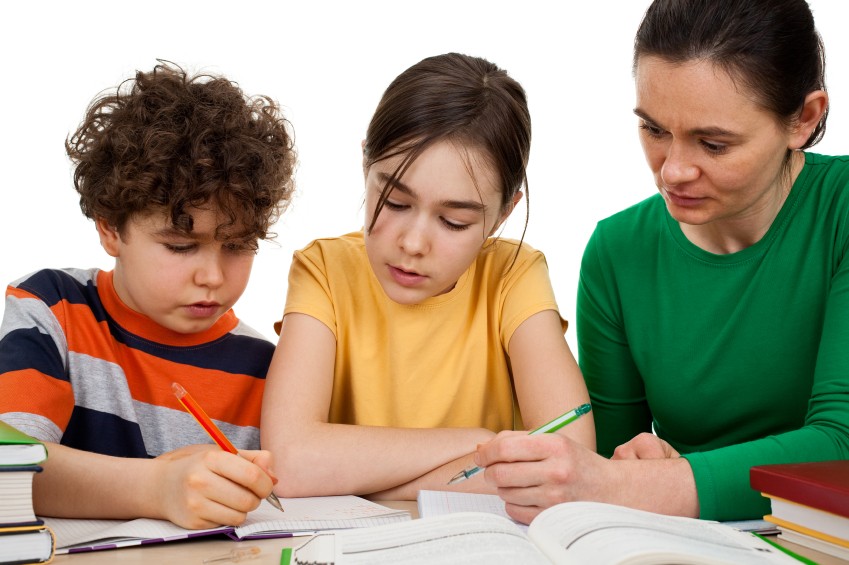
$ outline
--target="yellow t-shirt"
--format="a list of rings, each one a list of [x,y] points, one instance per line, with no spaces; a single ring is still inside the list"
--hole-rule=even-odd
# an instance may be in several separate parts
[[[397,304],[385,295],[368,262],[362,231],[336,238],[319,239],[294,254],[284,315],[294,312],[310,315],[330,328],[337,340],[334,381],[329,417],[331,423],[402,427],[483,427],[494,431],[523,428],[513,389],[507,347],[512,334],[521,323],[536,312],[557,308],[544,255],[524,244],[516,257],[517,241],[491,238],[451,291],[414,305]]]

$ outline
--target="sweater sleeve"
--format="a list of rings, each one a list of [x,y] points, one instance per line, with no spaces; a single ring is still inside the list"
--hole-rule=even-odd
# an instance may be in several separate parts
[[[581,266],[578,290],[576,315],[579,363],[589,390],[596,427],[598,452],[609,458],[615,448],[640,433],[651,431],[651,416],[642,379],[631,354],[623,323],[621,303],[617,294],[615,276],[611,257],[604,252],[602,232],[597,228],[587,244]]]
[[[849,261],[844,260],[849,242],[848,237],[831,282],[806,417],[802,427],[748,442],[684,456],[689,460],[695,476],[702,518],[722,520],[761,516],[769,511],[769,502],[749,486],[748,469],[754,465],[842,459],[849,458],[849,315]]]
[[[74,397],[67,374],[67,350],[64,331],[54,311],[40,297],[15,286],[8,286],[3,321],[0,327],[0,418],[24,432],[42,441],[59,442],[71,416],[74,405]],[[63,305],[59,303],[54,306],[60,312]]]

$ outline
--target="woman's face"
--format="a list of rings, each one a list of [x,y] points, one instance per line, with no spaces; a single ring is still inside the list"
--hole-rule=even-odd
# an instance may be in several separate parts
[[[654,56],[644,56],[639,60],[636,70],[636,113],[640,120],[640,139],[648,163],[671,215],[683,225],[708,226],[715,231],[738,231],[749,226],[769,227],[791,187],[783,168],[787,150],[791,144],[792,132],[755,101],[752,95],[733,81],[729,74],[709,61],[701,60],[673,63]]]

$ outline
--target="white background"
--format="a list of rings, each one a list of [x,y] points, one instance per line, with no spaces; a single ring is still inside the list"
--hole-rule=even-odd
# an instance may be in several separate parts
[[[41,267],[112,267],[111,260],[100,247],[93,224],[81,214],[63,141],[78,125],[91,98],[140,70],[150,70],[160,57],[177,63],[187,70],[224,74],[250,94],[267,94],[279,101],[294,127],[299,156],[296,198],[275,229],[277,243],[261,245],[249,286],[236,307],[238,316],[273,340],[272,324],[282,313],[291,253],[315,238],[345,233],[361,227],[363,186],[360,143],[381,93],[397,74],[426,56],[455,51],[489,58],[522,83],[528,94],[533,124],[530,182],[530,222],[525,241],[546,253],[562,316],[574,321],[576,284],[582,250],[597,221],[654,193],[655,189],[638,144],[631,65],[633,35],[649,0],[611,0],[604,2],[506,2],[501,0],[298,2],[257,0],[246,2],[155,0],[129,1],[4,2],[0,8],[0,110],[3,116],[0,137],[0,242],[0,283],[5,284]],[[828,55],[827,78],[832,104],[827,136],[815,151],[831,154],[849,153],[849,32],[845,25],[848,9],[844,0],[810,0]],[[503,235],[520,236],[525,209],[518,208]],[[575,351],[574,328],[566,336]]]

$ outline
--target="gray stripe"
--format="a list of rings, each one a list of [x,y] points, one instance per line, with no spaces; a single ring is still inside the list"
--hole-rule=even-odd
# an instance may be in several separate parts
[[[40,441],[47,442],[59,443],[62,436],[62,430],[46,417],[36,414],[20,412],[8,412],[0,415],[0,419],[24,433]]]
[[[150,404],[133,399],[123,369],[114,363],[78,353],[71,353],[71,367],[74,378],[73,387],[76,405],[93,410],[111,414],[139,425],[146,451],[149,455],[156,456],[186,445],[212,443],[211,439],[190,414],[184,411]],[[242,449],[259,449],[259,428],[249,426],[242,426],[216,421],[217,425],[233,444]]]
[[[5,302],[5,310],[0,328],[0,339],[4,338],[11,332],[16,330],[36,328],[40,333],[51,336],[62,358],[63,366],[67,372],[68,365],[67,352],[68,347],[64,332],[61,326],[51,310],[43,301],[32,298],[19,298],[12,296],[7,296]]]
[[[229,333],[236,335],[245,336],[263,340],[273,344],[267,337],[252,327],[239,320],[237,326]]]
[[[117,364],[88,355],[75,352],[69,352],[69,362],[73,391],[76,405],[85,408],[116,415],[128,421],[137,422],[132,399],[123,369]]]
[[[205,431],[188,412],[137,402],[135,406],[146,449],[149,454],[156,456],[173,450],[186,445],[197,444],[210,444],[214,442]],[[243,427],[215,420],[215,423],[229,440],[239,449],[259,449],[259,428],[247,426]]]

